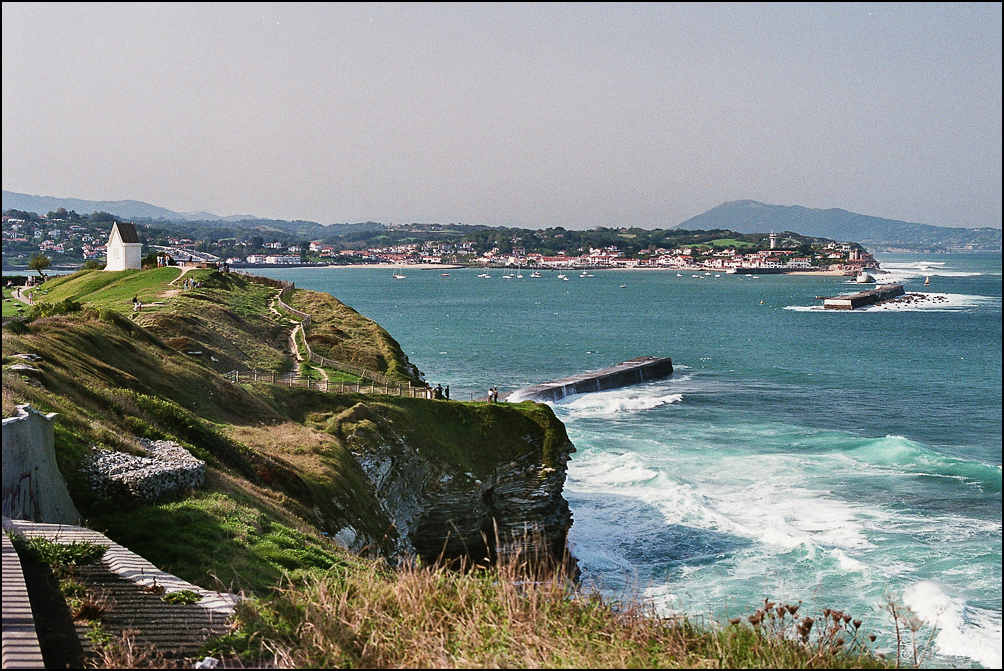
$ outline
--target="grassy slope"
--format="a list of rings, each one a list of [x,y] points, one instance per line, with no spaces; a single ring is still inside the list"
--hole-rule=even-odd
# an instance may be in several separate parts
[[[50,301],[73,299],[85,304],[82,310],[36,319],[24,334],[3,330],[3,415],[13,415],[15,404],[29,402],[45,412],[56,412],[56,455],[78,508],[92,526],[171,572],[202,586],[259,594],[242,610],[241,627],[231,642],[238,648],[270,646],[285,665],[496,666],[836,666],[847,661],[832,656],[833,637],[808,650],[754,633],[747,625],[717,630],[665,622],[592,596],[577,599],[564,582],[518,587],[514,576],[415,571],[392,574],[381,563],[346,554],[322,537],[348,523],[376,535],[394,532],[375,504],[357,462],[343,447],[343,437],[395,434],[463,470],[482,476],[500,461],[516,458],[528,447],[522,436],[540,437],[549,453],[567,437],[549,409],[532,404],[488,405],[360,395],[341,395],[263,385],[234,386],[220,378],[203,356],[183,353],[195,345],[239,362],[282,361],[285,354],[276,347],[287,324],[268,312],[262,287],[205,272],[202,288],[175,296],[174,269],[141,272],[81,273],[46,284]],[[134,436],[176,440],[207,461],[207,486],[177,501],[126,507],[104,501],[91,494],[79,467],[92,446],[131,451],[139,448]],[[19,351],[39,354],[38,373],[17,373],[8,369]],[[128,312],[137,293],[148,306],[140,313]],[[869,659],[852,659],[852,666],[872,664]],[[183,336],[196,344],[176,345]]]
[[[313,351],[324,357],[349,363],[405,381],[414,380],[404,364],[406,358],[398,343],[378,324],[360,316],[358,312],[327,294],[297,289],[290,299],[290,306],[312,315],[312,324],[307,330],[307,339]]]
[[[232,385],[217,374],[222,362],[244,364],[284,360],[288,322],[268,309],[268,299],[275,291],[235,276],[205,271],[189,272],[203,286],[176,294],[176,268],[116,273],[87,271],[53,280],[44,287],[50,303],[76,299],[84,309],[37,319],[20,335],[3,330],[3,416],[13,415],[15,404],[28,402],[47,412],[59,412],[56,427],[57,458],[79,509],[93,525],[158,564],[198,584],[216,586],[215,581],[260,592],[276,585],[281,571],[327,565],[334,550],[319,534],[332,534],[348,524],[391,542],[395,530],[376,504],[356,460],[342,447],[338,416],[355,407],[369,408],[368,415],[392,417],[392,424],[428,449],[437,450],[436,433],[447,422],[476,428],[487,411],[503,423],[505,414],[522,433],[552,431],[551,420],[530,405],[506,410],[422,400],[362,395],[339,395],[264,385]],[[138,452],[136,437],[178,440],[211,467],[210,487],[183,501],[125,510],[97,499],[90,492],[79,467],[91,446]],[[528,449],[520,440],[500,438],[476,451],[484,463],[509,459]],[[6,369],[19,351],[41,355],[40,373],[16,374]],[[362,331],[369,321],[350,310],[340,318],[350,327]],[[452,439],[442,443],[443,454],[460,457],[466,449]],[[133,294],[145,302],[143,312],[131,312]],[[472,429],[465,429],[469,445],[479,441]],[[389,346],[380,338],[378,356],[385,356]],[[299,548],[314,548],[301,561]],[[197,347],[202,355],[185,354]],[[210,352],[220,361],[206,360]]]

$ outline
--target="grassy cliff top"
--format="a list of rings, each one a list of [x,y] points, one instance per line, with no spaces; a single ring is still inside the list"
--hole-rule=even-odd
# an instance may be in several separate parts
[[[365,476],[346,445],[346,431],[353,435],[353,450],[366,449],[366,437],[404,438],[431,457],[463,472],[487,473],[496,464],[519,459],[532,451],[528,435],[542,440],[552,460],[555,447],[567,440],[563,427],[548,409],[529,404],[507,407],[359,394],[334,394],[262,384],[233,385],[218,372],[272,362],[278,367],[291,360],[286,350],[291,322],[268,307],[277,290],[235,275],[200,269],[186,274],[198,286],[185,290],[174,267],[153,270],[116,272],[86,271],[48,281],[38,292],[31,322],[3,329],[3,415],[13,416],[17,404],[30,403],[41,411],[58,413],[55,426],[57,459],[77,507],[96,529],[183,578],[208,587],[219,587],[212,575],[232,586],[262,593],[275,587],[283,570],[306,570],[330,564],[333,548],[323,537],[348,525],[391,543],[396,531],[372,498]],[[113,505],[92,494],[81,469],[92,447],[142,453],[138,438],[177,441],[209,466],[209,486],[184,500],[137,507]],[[384,330],[328,296],[296,291],[297,308],[309,308],[321,332],[356,331],[352,347],[364,352],[367,333],[373,340],[374,357],[393,362],[400,349]],[[35,373],[10,370],[19,352],[39,355]],[[133,295],[145,304],[141,311],[132,312]],[[314,547],[321,554],[293,552],[296,547]]]

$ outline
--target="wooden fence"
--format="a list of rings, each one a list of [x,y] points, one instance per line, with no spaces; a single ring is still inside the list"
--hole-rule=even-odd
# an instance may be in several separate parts
[[[320,381],[313,380],[299,375],[279,374],[273,371],[234,371],[223,374],[224,378],[236,384],[255,382],[262,382],[291,387],[303,387],[324,392],[380,394],[418,398],[432,398],[433,389],[413,387],[409,383],[397,382],[393,384],[332,382],[324,380]]]
[[[294,374],[278,374],[273,371],[232,371],[222,376],[234,383],[260,382],[288,386],[300,386],[327,392],[356,393],[367,393],[426,398],[432,398],[433,389],[421,387],[412,387],[410,383],[401,381],[379,373],[346,363],[329,359],[312,351],[306,337],[306,329],[311,323],[311,315],[290,306],[285,300],[296,287],[293,283],[248,274],[247,278],[256,277],[255,282],[280,289],[277,299],[278,306],[283,310],[300,319],[300,328],[309,360],[329,368],[352,374],[369,383],[330,382],[326,380],[318,381]],[[293,346],[297,346],[294,339]]]

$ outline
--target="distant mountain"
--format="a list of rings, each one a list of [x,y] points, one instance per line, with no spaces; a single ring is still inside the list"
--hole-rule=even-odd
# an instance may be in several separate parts
[[[103,211],[125,219],[142,219],[180,221],[203,220],[218,220],[222,218],[207,212],[191,214],[180,213],[136,200],[110,201],[99,201],[24,194],[2,190],[2,210],[14,209],[42,214],[62,208],[75,211],[79,214],[87,214]],[[249,217],[239,215],[238,219],[245,219]]]
[[[144,224],[154,224],[182,232],[186,235],[201,237],[209,227],[217,237],[231,237],[240,232],[254,231],[266,235],[272,233],[283,233],[304,239],[333,238],[350,233],[367,233],[383,229],[383,225],[375,222],[323,225],[313,221],[264,219],[248,215],[233,215],[222,217],[209,212],[181,213],[136,200],[112,201],[94,201],[70,198],[29,195],[3,190],[2,195],[2,210],[14,209],[43,215],[62,207],[82,215],[97,212],[107,212],[123,219]]]
[[[993,228],[949,228],[888,219],[853,213],[842,209],[816,209],[799,206],[777,206],[750,200],[741,200],[726,203],[685,221],[673,228],[689,230],[707,230],[724,229],[744,233],[792,231],[804,235],[842,241],[858,242],[872,251],[909,250],[913,251],[958,249],[1001,250],[1001,230]]]

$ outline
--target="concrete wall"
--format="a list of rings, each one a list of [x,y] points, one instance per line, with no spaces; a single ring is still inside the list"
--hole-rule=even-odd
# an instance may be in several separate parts
[[[602,391],[629,386],[643,382],[664,379],[674,373],[671,359],[667,357],[639,357],[609,368],[585,373],[569,378],[517,390],[508,395],[506,400],[510,402],[519,402],[525,400],[532,400],[540,402],[556,401],[569,395]]]
[[[56,524],[80,524],[81,518],[70,497],[65,480],[57,467],[54,448],[53,422],[56,414],[43,414],[28,405],[19,405],[18,416],[4,419],[2,425],[2,516],[14,519],[23,519]]]
[[[904,295],[905,291],[902,284],[891,284],[882,286],[866,291],[824,299],[824,309],[853,309],[886,301]]]

